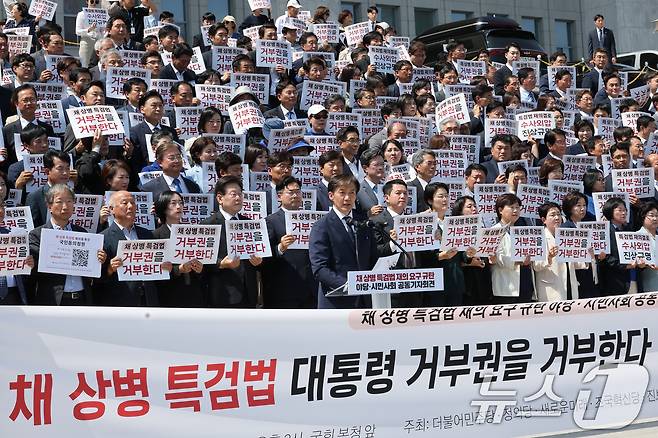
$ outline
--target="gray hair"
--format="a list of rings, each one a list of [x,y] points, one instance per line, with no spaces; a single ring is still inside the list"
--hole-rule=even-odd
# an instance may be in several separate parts
[[[104,37],[106,38],[102,38],[96,41],[94,45],[94,48],[96,52],[100,51],[103,44],[104,43],[109,41],[110,42],[114,45],[114,43],[112,39],[108,37]]]
[[[414,169],[420,165],[423,161],[425,155],[429,155],[433,158],[435,159],[436,155],[433,150],[427,149],[421,149],[413,154],[412,157],[412,166]]]
[[[114,55],[118,56],[122,61],[124,59],[123,58],[121,54],[118,50],[114,48],[110,48],[103,52],[100,57],[100,64],[105,65],[107,60],[110,56]]]
[[[65,184],[55,184],[49,188],[45,195],[46,204],[51,205],[54,201],[55,196],[60,193],[65,192],[69,193],[75,202],[75,194],[69,186]]]
[[[456,123],[458,127],[460,125],[459,121],[454,118],[448,118],[446,119],[441,121],[439,125],[440,132],[441,131],[445,128],[448,123]]]
[[[393,127],[397,125],[401,125],[404,129],[406,134],[407,130],[405,123],[401,121],[394,121],[394,122],[389,124],[387,128],[387,136],[390,136],[393,130]]]

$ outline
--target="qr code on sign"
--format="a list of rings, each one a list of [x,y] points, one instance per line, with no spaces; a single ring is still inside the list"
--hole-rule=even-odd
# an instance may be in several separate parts
[[[88,267],[89,250],[73,249],[72,254],[72,266],[83,267]]]

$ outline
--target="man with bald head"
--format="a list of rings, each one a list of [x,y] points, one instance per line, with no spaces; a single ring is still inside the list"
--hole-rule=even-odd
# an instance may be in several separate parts
[[[407,130],[406,125],[400,121],[396,121],[389,124],[387,128],[387,141],[392,139],[396,140],[403,139],[407,137]]]
[[[158,306],[157,293],[154,283],[147,281],[119,281],[117,271],[122,265],[122,259],[116,255],[120,240],[134,240],[153,239],[152,232],[135,224],[137,208],[135,200],[131,193],[124,191],[119,191],[112,194],[109,201],[110,212],[114,219],[113,223],[101,233],[104,237],[103,249],[107,254],[107,259],[103,266],[101,278],[102,287],[100,293],[100,304],[108,306]],[[171,270],[171,263],[164,263],[163,269]]]

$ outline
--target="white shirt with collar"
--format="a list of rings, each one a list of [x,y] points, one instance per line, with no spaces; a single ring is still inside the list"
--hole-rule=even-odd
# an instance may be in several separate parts
[[[64,287],[64,292],[78,292],[84,290],[84,285],[81,276],[76,276],[66,275]],[[73,231],[69,222],[65,227],[61,227],[55,224],[51,217],[51,222],[53,229],[58,230]]]
[[[350,162],[347,158],[343,156],[343,161],[345,166],[346,164],[350,169],[354,177],[355,176],[358,180],[359,178],[359,170],[358,161],[355,156],[354,161]]]
[[[115,222],[118,227],[123,233],[127,240],[138,240],[138,238],[134,224],[133,225],[130,229],[124,227],[117,222]]]
[[[144,121],[152,132],[153,132],[157,129],[162,129],[161,121],[159,124],[155,125],[152,124],[145,119],[144,120]]]
[[[173,178],[163,173],[162,175],[171,191],[176,191],[173,182],[175,178]],[[180,175],[176,178],[179,182],[181,189],[181,193],[186,194],[190,193],[182,177],[182,175]]]
[[[537,100],[534,95],[532,91],[528,91],[526,90],[522,87],[519,88],[520,92],[521,102],[536,104]]]
[[[421,183],[421,186],[424,191],[425,189],[429,183],[429,181],[425,181],[423,178],[418,175],[417,176],[418,181]]]
[[[343,218],[348,217],[352,218],[352,212],[351,210],[349,214],[344,214],[338,210],[335,206],[330,207],[338,217],[341,222],[345,228],[347,232],[353,235],[356,235],[356,229],[355,231],[352,226],[352,228],[350,231],[350,225],[349,227]]]
[[[25,119],[21,116],[19,119],[21,126],[22,129],[26,129],[24,128],[29,124],[31,124],[38,125],[36,117],[33,121],[29,121]]]
[[[547,156],[548,156],[554,159],[561,161],[563,161],[563,159],[562,158],[557,156],[558,155],[555,155],[551,152],[549,152]]]
[[[296,120],[297,116],[294,110],[295,109],[291,110],[286,109],[283,105],[280,105],[281,110],[283,115],[283,119],[286,120]]]
[[[230,220],[234,217],[237,219],[239,219],[238,214],[232,215],[227,212],[220,206],[218,212],[224,217],[225,221],[229,221]]]

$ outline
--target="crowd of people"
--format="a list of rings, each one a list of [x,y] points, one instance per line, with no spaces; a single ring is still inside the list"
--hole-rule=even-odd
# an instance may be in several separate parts
[[[658,268],[642,259],[621,265],[613,233],[628,230],[650,234],[654,247],[658,218],[657,201],[630,194],[630,210],[622,197],[612,196],[601,208],[611,234],[610,253],[593,254],[590,263],[569,263],[556,261],[555,230],[595,219],[594,192],[613,192],[610,169],[652,167],[658,179],[658,154],[643,149],[655,132],[658,103],[658,71],[647,71],[639,81],[649,86],[649,98],[639,103],[628,96],[604,46],[592,49],[590,70],[579,80],[567,69],[557,71],[553,87],[546,73],[538,77],[534,68],[513,69],[522,49],[514,42],[505,48],[505,65],[494,64],[484,49],[475,58],[486,63],[486,75],[471,77],[470,120],[436,119],[436,106],[446,99],[450,86],[460,83],[459,60],[466,59],[466,44],[455,40],[435,59],[427,59],[425,44],[411,39],[406,48],[408,56],[394,64],[394,73],[380,73],[369,58],[369,47],[389,45],[397,31],[379,19],[376,6],[367,9],[369,30],[357,45],[348,45],[344,34],[355,18],[347,9],[336,16],[324,5],[302,20],[298,0],[289,0],[283,15],[276,17],[270,11],[255,9],[239,26],[232,15],[219,20],[211,11],[203,15],[210,46],[201,33],[186,40],[169,12],[158,12],[149,1],[119,0],[108,5],[109,18],[105,27],[86,25],[84,12],[79,13],[75,30],[80,39],[79,54],[57,58],[56,74],[46,66],[46,55],[66,55],[62,30],[57,24],[29,16],[25,3],[6,4],[11,17],[0,36],[4,86],[0,87],[4,148],[0,150],[0,198],[7,199],[9,189],[22,190],[18,204],[30,206],[34,228],[29,234],[32,275],[0,277],[0,304],[147,306],[239,308],[368,308],[371,297],[334,294],[346,283],[348,271],[371,270],[379,257],[396,253],[394,218],[404,214],[430,212],[438,217],[437,241],[442,239],[445,217],[478,214],[475,186],[488,183],[506,184],[507,191],[495,200],[496,227],[543,225],[547,244],[545,261],[513,261],[511,237],[505,233],[495,255],[477,258],[474,248],[418,251],[401,255],[395,268],[443,268],[444,291],[393,295],[393,307],[482,305],[574,299],[652,290],[658,281]],[[177,266],[165,261],[163,268],[170,271],[170,281],[118,281],[117,271],[123,263],[116,253],[119,240],[169,239],[172,225],[181,223],[185,194],[204,192],[203,162],[214,163],[218,180],[214,188],[215,211],[201,223],[222,226],[218,262],[204,265],[195,259]],[[42,229],[86,231],[71,221],[77,193],[102,195],[113,192],[98,214],[104,245],[97,257],[102,266],[100,279],[39,272],[38,265]],[[121,147],[111,147],[100,130],[92,137],[77,139],[70,124],[62,135],[36,116],[40,101],[33,84],[54,81],[58,75],[67,87],[62,109],[110,104],[120,111],[141,114],[144,120],[130,127]],[[243,213],[243,182],[256,172],[268,173],[266,222],[273,255],[240,260],[227,255],[226,221],[249,219]],[[271,88],[266,102],[247,86],[233,88],[228,107],[247,101],[257,103],[263,123],[241,134],[225,110],[205,104],[195,93],[195,84],[225,85],[234,73],[260,73],[270,76]],[[594,156],[596,165],[582,174],[583,190],[566,194],[560,204],[549,202],[538,208],[539,220],[521,216],[522,201],[516,194],[519,185],[529,183],[529,169],[538,170],[538,185],[564,179],[564,155]],[[125,65],[124,51],[141,51],[140,66],[150,72],[150,77],[175,81],[169,90],[173,107],[201,107],[197,137],[182,139],[173,112],[162,95],[141,78],[131,78],[122,85],[125,99],[106,98],[107,69]],[[462,170],[460,196],[451,196],[451,185],[437,178],[437,151],[451,149],[451,140],[460,135],[479,139],[479,155]],[[309,249],[289,249],[296,239],[286,231],[285,212],[302,208],[302,189],[316,189],[318,211],[328,211],[311,229]],[[556,125],[537,138],[520,139],[515,133],[484,133],[489,120],[514,118],[516,114],[534,111],[552,112]],[[293,52],[324,52],[326,56],[295,57],[291,68],[258,66],[253,29],[257,25],[258,39],[287,41]],[[344,126],[333,133],[327,124],[333,113],[348,113],[362,109],[378,110],[382,128],[366,137],[361,126]],[[300,106],[304,81],[345,83],[346,94],[334,94],[304,110]],[[613,116],[612,99],[621,97],[618,112],[643,112],[632,126],[618,126],[611,137],[600,134],[598,119]],[[134,224],[137,213],[134,192],[152,192],[157,227],[151,231]],[[35,177],[17,156],[19,148],[30,154],[42,154],[47,183],[28,194],[25,188]],[[283,150],[270,150],[271,133],[305,119],[305,134]],[[319,184],[310,188],[294,175],[296,156],[316,157]],[[230,46],[245,49],[232,60],[230,72],[213,69],[213,46]],[[31,53],[9,53],[8,35],[25,26],[34,37]],[[245,153],[220,152],[210,134],[236,134],[244,135]],[[317,24],[337,23],[340,35],[337,44],[320,40],[313,30]],[[426,138],[412,137],[405,120],[429,120],[430,132]],[[317,153],[309,137],[335,137],[336,148]],[[199,74],[190,69],[195,47],[200,47],[207,69]],[[567,55],[559,51],[550,56],[551,67],[567,66]],[[579,81],[573,112],[564,110],[571,87]],[[433,67],[434,80],[414,78],[414,69]],[[162,172],[148,182],[140,183],[140,172]],[[62,150],[48,148],[51,137],[60,137]],[[157,35],[144,36],[144,28],[160,25]],[[526,160],[503,169],[499,164],[512,160]],[[99,0],[87,0],[85,7],[99,7]],[[415,202],[409,202],[409,188],[415,189]]]

